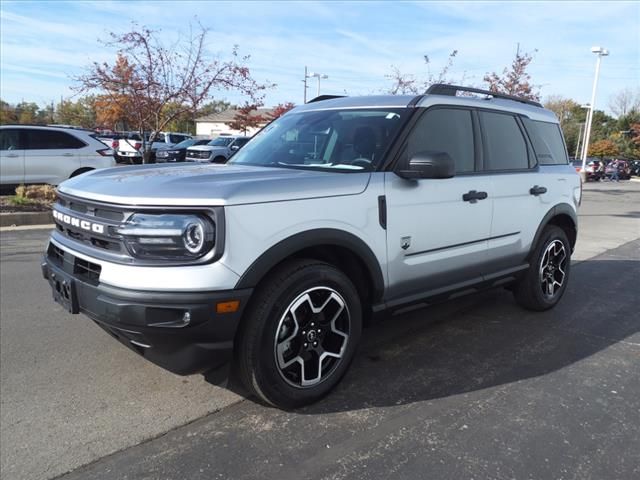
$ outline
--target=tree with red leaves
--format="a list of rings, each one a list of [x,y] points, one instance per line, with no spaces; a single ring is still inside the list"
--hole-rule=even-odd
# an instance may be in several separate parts
[[[233,120],[226,124],[232,129],[242,131],[246,136],[249,129],[256,128],[270,119],[258,113],[258,109],[261,105],[261,103],[250,103],[246,102],[242,107],[238,108]]]
[[[271,112],[267,114],[267,118],[271,121],[276,119],[283,115],[295,107],[295,104],[291,102],[284,102],[286,103],[281,103],[274,107]]]
[[[151,145],[155,137],[173,120],[187,114],[195,115],[198,108],[211,98],[212,92],[222,90],[234,90],[249,97],[253,103],[260,103],[266,89],[274,85],[262,84],[253,79],[247,66],[248,56],[239,56],[237,47],[232,50],[230,59],[225,61],[208,56],[206,48],[207,30],[200,25],[197,31],[190,30],[189,37],[167,47],[161,41],[159,32],[133,24],[131,31],[121,34],[110,33],[110,41],[102,42],[117,49],[117,58],[115,64],[93,62],[84,75],[76,77],[81,92],[95,92],[111,102],[113,110],[125,110],[144,140],[146,130],[150,131],[149,141],[143,141],[143,161],[148,164],[151,159]]]
[[[531,84],[531,75],[526,71],[534,56],[526,52],[520,53],[519,47],[510,68],[505,67],[501,75],[494,72],[486,74],[483,79],[489,86],[489,90],[493,92],[506,94],[520,97],[531,100],[539,101],[540,97],[538,90],[538,86]]]

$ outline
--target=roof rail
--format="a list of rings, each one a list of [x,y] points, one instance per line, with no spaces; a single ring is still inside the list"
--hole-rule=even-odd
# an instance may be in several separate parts
[[[312,103],[327,100],[339,98],[343,98],[346,96],[342,95],[320,95],[308,101],[307,103]]]
[[[441,95],[455,96],[459,91],[464,92],[475,93],[518,102],[527,104],[542,108],[544,107],[538,102],[515,96],[471,87],[467,87],[445,84],[433,84],[427,89],[426,94]]]

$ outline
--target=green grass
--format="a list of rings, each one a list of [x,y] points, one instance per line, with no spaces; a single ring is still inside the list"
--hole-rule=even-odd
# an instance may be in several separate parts
[[[36,203],[31,199],[21,196],[17,195],[13,196],[8,199],[8,203],[11,205],[16,206],[30,205]]]

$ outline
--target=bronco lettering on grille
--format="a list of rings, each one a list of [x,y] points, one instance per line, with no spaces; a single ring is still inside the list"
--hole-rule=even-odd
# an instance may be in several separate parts
[[[91,222],[86,220],[82,220],[78,218],[53,210],[52,214],[55,219],[63,223],[89,231],[100,234],[104,234],[105,225],[100,224]]]

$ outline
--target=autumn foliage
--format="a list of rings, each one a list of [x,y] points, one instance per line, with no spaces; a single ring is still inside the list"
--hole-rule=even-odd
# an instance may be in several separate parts
[[[114,125],[119,121],[133,126],[140,132],[151,130],[150,141],[172,121],[186,114],[195,115],[199,107],[209,100],[213,92],[224,90],[234,90],[250,98],[251,103],[260,103],[265,91],[270,85],[262,84],[253,79],[247,65],[248,57],[239,55],[237,48],[233,49],[228,60],[224,61],[217,58],[210,58],[207,53],[206,42],[208,30],[202,27],[189,37],[168,47],[163,44],[159,32],[133,24],[131,31],[121,34],[112,33],[105,44],[118,50],[114,64],[94,62],[82,76],[76,78],[79,91],[98,94],[100,109],[100,120]],[[151,158],[149,146],[143,142],[143,148],[145,163]]]
[[[505,94],[516,96],[532,100],[539,101],[540,96],[537,90],[539,88],[531,83],[531,77],[527,69],[533,58],[531,54],[524,52],[522,53],[518,50],[512,63],[509,68],[505,67],[500,75],[495,72],[489,73],[484,76],[483,81],[487,83],[490,91]]]
[[[611,157],[616,156],[620,153],[618,148],[613,141],[607,139],[603,139],[590,144],[589,147],[588,155],[591,156],[603,158],[604,157]]]

